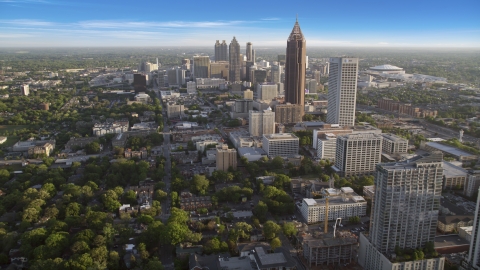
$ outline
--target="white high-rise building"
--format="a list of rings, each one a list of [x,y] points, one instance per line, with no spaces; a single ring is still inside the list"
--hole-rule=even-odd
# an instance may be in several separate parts
[[[317,158],[323,159],[327,159],[331,161],[335,161],[336,154],[337,138],[335,134],[331,133],[325,133],[320,136],[317,141]]]
[[[275,114],[270,107],[266,110],[260,111],[252,111],[254,110],[249,111],[249,132],[251,136],[263,136],[263,134],[271,134],[275,133]]]
[[[337,58],[330,58],[330,71],[328,83],[328,96],[327,119],[327,123],[332,124],[338,124],[341,126],[353,126],[355,122],[355,112],[356,100],[357,82],[358,62],[358,58],[348,58],[341,57]]]
[[[426,269],[439,270],[443,269],[444,257],[433,257],[433,254],[424,254],[427,259],[412,260],[412,258],[404,257],[401,252],[396,251],[425,248],[429,242],[433,250],[441,198],[443,170],[443,154],[438,151],[401,162],[377,164],[375,175],[375,194],[372,203],[372,209],[370,231],[368,235],[360,234],[359,263],[364,269],[377,270],[410,269]]]
[[[24,96],[28,96],[30,92],[29,91],[29,86],[28,84],[24,84],[20,86],[21,92],[22,95]]]
[[[369,133],[364,134],[349,134],[337,137],[337,142],[335,160],[335,165],[334,169],[339,173],[345,176],[368,174],[375,172],[375,166],[381,161],[382,145],[382,141],[383,137],[379,134]]]

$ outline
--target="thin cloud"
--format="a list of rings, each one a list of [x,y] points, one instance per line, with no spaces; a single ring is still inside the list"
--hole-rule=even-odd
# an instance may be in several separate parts
[[[33,27],[37,26],[41,27],[50,26],[54,26],[55,24],[56,23],[45,21],[36,20],[24,19],[19,19],[15,20],[0,20],[0,24],[6,24],[20,26],[33,26]]]
[[[259,20],[266,21],[277,21],[281,19],[279,18],[272,17],[270,18],[263,18]]]
[[[387,45],[390,43],[384,42],[380,42],[377,44],[382,45]]]
[[[245,21],[194,21],[190,22],[186,21],[171,21],[163,22],[149,21],[151,22],[143,21],[115,21],[95,20],[90,21],[82,21],[74,24],[83,28],[103,28],[107,29],[122,28],[150,28],[154,27],[173,28],[212,28],[230,26],[240,25],[248,22]]]

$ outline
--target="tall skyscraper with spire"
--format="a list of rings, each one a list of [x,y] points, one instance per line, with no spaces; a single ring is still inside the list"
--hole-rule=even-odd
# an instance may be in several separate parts
[[[234,36],[229,46],[229,67],[230,69],[229,74],[229,78],[230,82],[237,82],[241,81],[242,57],[241,59],[240,49],[240,45]]]
[[[300,117],[303,117],[304,111],[305,80],[306,70],[306,41],[300,27],[297,19],[290,35],[287,41],[286,59],[285,68],[285,102],[301,106],[301,113]]]
[[[215,62],[224,61],[228,61],[227,45],[224,39],[221,44],[219,41],[220,40],[217,40],[214,46],[215,54]]]

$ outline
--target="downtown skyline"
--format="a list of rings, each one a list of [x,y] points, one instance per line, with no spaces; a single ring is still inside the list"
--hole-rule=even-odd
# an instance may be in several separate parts
[[[85,1],[72,3],[53,0],[0,0],[0,47],[31,47],[136,46],[211,46],[213,40],[230,40],[234,35],[243,46],[248,41],[254,42],[254,46],[286,46],[286,37],[297,14],[309,47],[321,46],[370,47],[480,47],[480,21],[475,13],[480,6],[476,1],[461,0],[454,5],[443,5],[437,1],[428,1],[416,2],[410,0],[399,3],[343,1],[339,3],[296,2],[294,7],[286,1],[268,2],[243,1],[237,6],[231,3],[213,4],[199,4],[188,0],[183,5],[146,1],[134,3],[130,1],[103,2]]]

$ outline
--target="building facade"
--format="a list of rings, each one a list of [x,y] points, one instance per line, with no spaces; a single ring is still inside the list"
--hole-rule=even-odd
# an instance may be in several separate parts
[[[304,112],[305,79],[306,73],[306,41],[298,23],[298,21],[296,21],[293,29],[288,38],[287,43],[285,71],[285,101],[292,104],[301,105],[300,110],[300,119],[302,119]]]
[[[275,134],[275,114],[270,108],[262,111],[252,111],[254,110],[249,111],[249,132],[251,136],[263,136],[263,134]]]
[[[166,107],[167,107],[167,117],[170,118],[181,118],[184,113],[185,109],[183,104],[172,104],[168,103]]]
[[[256,85],[257,99],[270,101],[274,99],[274,98],[278,96],[278,88],[276,84],[268,83],[261,83],[263,84],[258,84]]]
[[[372,174],[375,170],[375,166],[381,161],[382,135],[370,133],[368,134],[349,134],[337,137],[337,143],[335,161],[335,169],[337,169],[339,173],[345,176]]]
[[[262,148],[264,149],[270,159],[278,156],[283,157],[292,157],[298,155],[299,145],[299,138],[291,133],[283,133],[281,134],[263,134],[262,144]]]
[[[275,121],[276,123],[285,124],[290,124],[297,123],[302,121],[302,116],[304,105],[292,104],[279,104],[274,107],[275,113]]]
[[[219,62],[211,63],[210,66],[210,77],[213,78],[219,78],[229,81],[229,62],[227,61],[221,61]]]
[[[193,59],[193,68],[194,78],[209,78],[210,76],[210,60],[209,56],[194,56]]]
[[[355,123],[355,112],[356,100],[357,82],[358,62],[358,58],[345,58],[342,57],[338,58],[330,58],[330,71],[328,83],[328,96],[327,119],[327,123],[334,124],[338,124],[341,126],[353,126]]]

